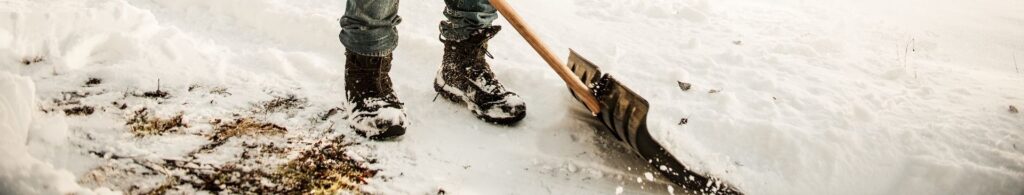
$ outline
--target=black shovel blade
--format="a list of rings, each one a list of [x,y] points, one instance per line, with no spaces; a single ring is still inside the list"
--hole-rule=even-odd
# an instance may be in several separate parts
[[[620,141],[628,146],[642,158],[657,169],[664,176],[689,192],[701,194],[743,194],[731,186],[713,177],[708,177],[691,170],[681,163],[668,151],[653,139],[648,130],[646,120],[650,104],[638,94],[634,92],[611,76],[602,73],[596,65],[578,55],[575,51],[571,51],[568,64],[571,70],[589,87],[600,103],[601,111],[596,118]],[[574,96],[579,100],[580,95],[573,92]]]

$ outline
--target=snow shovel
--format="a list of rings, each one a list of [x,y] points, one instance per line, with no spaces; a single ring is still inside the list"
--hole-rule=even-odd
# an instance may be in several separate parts
[[[668,179],[688,192],[703,194],[743,194],[732,186],[713,177],[708,177],[691,170],[681,163],[668,151],[653,139],[647,128],[646,121],[649,105],[647,101],[611,76],[607,74],[603,74],[598,67],[575,52],[570,50],[568,66],[557,59],[544,43],[540,41],[505,0],[488,0],[492,4],[565,82],[573,95],[587,107],[593,116],[597,118],[620,141],[627,145],[635,152],[658,170]]]

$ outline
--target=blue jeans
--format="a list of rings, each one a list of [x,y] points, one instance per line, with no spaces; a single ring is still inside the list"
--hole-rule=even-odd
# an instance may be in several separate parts
[[[339,38],[347,50],[359,54],[373,56],[384,56],[390,54],[397,46],[398,38],[396,26],[403,20],[397,14],[399,0],[348,0],[345,15],[339,20],[342,28]],[[467,38],[474,29],[490,27],[493,21],[498,17],[496,9],[486,0],[445,0],[446,7],[443,13],[448,20],[441,22],[440,26],[442,39],[451,40],[462,40]]]

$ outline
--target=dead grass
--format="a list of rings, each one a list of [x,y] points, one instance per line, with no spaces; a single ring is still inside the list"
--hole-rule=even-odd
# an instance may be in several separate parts
[[[146,98],[161,99],[166,99],[170,98],[170,94],[168,92],[164,91],[161,90],[160,80],[158,78],[157,83],[157,87],[155,91],[147,91],[140,94],[133,92],[133,96]]]
[[[167,175],[168,179],[162,184],[139,194],[159,194],[166,193],[168,189],[186,185],[196,189],[211,192],[215,194],[369,194],[360,190],[360,186],[367,184],[367,179],[375,176],[378,171],[367,167],[362,163],[351,158],[345,153],[348,147],[356,144],[350,142],[346,143],[343,136],[327,141],[319,141],[310,148],[299,153],[297,157],[275,168],[266,169],[262,168],[247,168],[240,163],[228,163],[220,167],[179,160],[164,160],[148,167],[168,169],[172,172],[181,174]],[[129,157],[99,153],[93,153],[97,156],[112,156],[113,159],[126,158],[137,164],[154,164]],[[275,150],[269,152],[281,152]]]
[[[313,149],[302,152],[299,157],[279,168],[275,176],[280,177],[280,184],[285,190],[280,192],[288,194],[366,194],[359,191],[359,186],[367,184],[367,179],[376,175],[377,170],[372,170],[360,165],[360,163],[348,157],[345,148],[351,144],[341,144],[340,139],[327,142],[318,142]]]
[[[278,135],[286,133],[287,129],[278,125],[257,120],[253,118],[239,118],[228,122],[214,121],[216,126],[215,133],[211,138],[214,142],[224,141],[230,138],[245,135]]]
[[[264,114],[269,113],[280,112],[297,109],[304,109],[307,102],[306,98],[299,98],[294,95],[290,94],[285,96],[278,96],[271,100],[258,103],[259,104],[254,104],[254,113],[262,113]]]
[[[189,126],[183,122],[183,113],[178,113],[177,115],[167,118],[152,116],[151,111],[147,108],[143,108],[132,113],[126,124],[134,135],[138,137],[141,137],[153,135],[163,135],[167,133],[176,132],[183,128],[187,128]]]
[[[225,122],[219,119],[216,119],[210,123],[215,126],[214,133],[210,138],[210,143],[204,145],[198,150],[191,152],[188,156],[195,156],[196,154],[208,152],[217,148],[226,143],[231,138],[241,136],[253,136],[258,135],[267,136],[280,135],[285,133],[289,130],[281,126],[274,124],[257,120],[248,116],[247,118],[238,118],[231,121]]]
[[[224,96],[228,96],[233,95],[229,92],[228,92],[227,88],[221,87],[215,87],[211,89],[210,88],[209,93],[212,94],[220,95]]]
[[[159,90],[154,91],[150,91],[144,92],[141,94],[133,94],[134,96],[139,97],[157,99],[166,99],[170,97],[170,95],[168,92],[164,91],[157,89]]]

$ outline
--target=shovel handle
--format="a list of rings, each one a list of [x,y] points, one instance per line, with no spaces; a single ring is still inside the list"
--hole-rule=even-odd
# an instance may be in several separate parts
[[[520,17],[505,0],[488,0],[501,14],[519,33],[563,80],[570,89],[576,93],[595,117],[600,111],[600,106],[596,97],[591,93],[589,88],[584,84],[580,78],[576,76],[568,66],[554,55],[548,48],[533,32],[522,20]]]

